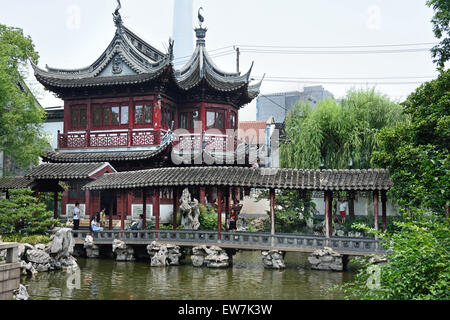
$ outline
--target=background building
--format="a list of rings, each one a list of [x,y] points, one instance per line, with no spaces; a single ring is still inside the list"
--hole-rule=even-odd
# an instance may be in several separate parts
[[[311,87],[305,87],[303,91],[297,91],[277,93],[266,95],[260,95],[257,99],[257,110],[256,121],[265,121],[273,115],[275,123],[284,123],[285,119],[289,112],[295,105],[298,102],[308,103],[314,107],[319,101],[329,98],[333,98],[333,95],[321,86],[313,86]]]

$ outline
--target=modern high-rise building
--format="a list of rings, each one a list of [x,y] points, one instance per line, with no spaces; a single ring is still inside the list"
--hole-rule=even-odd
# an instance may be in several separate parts
[[[186,62],[191,56],[193,52],[193,42],[194,44],[193,35],[193,0],[174,0],[173,30],[174,50],[174,67],[183,66]]]
[[[297,102],[309,103],[310,105],[315,106],[320,101],[329,98],[333,98],[333,95],[321,86],[313,86],[311,87],[305,87],[303,91],[297,91],[278,93],[266,95],[261,94],[257,99],[257,121],[267,120],[271,117],[274,117],[275,123],[283,123],[290,110],[294,107]]]

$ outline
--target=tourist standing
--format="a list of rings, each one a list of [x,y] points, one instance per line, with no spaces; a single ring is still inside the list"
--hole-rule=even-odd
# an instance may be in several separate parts
[[[74,208],[73,211],[73,218],[74,226],[73,230],[79,230],[80,214],[79,203],[76,203]]]
[[[103,227],[105,226],[106,222],[106,208],[103,208],[100,212],[100,226]]]

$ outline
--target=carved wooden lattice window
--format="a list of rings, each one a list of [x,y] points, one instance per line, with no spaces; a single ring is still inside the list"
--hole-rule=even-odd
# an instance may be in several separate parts
[[[74,129],[82,129],[86,128],[87,122],[87,107],[85,106],[72,106],[71,109],[71,128]]]

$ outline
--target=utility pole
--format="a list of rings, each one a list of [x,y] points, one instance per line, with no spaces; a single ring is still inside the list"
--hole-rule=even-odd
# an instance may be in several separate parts
[[[236,61],[237,71],[239,74],[240,70],[240,50],[238,46],[236,49],[235,47],[236,53]]]

